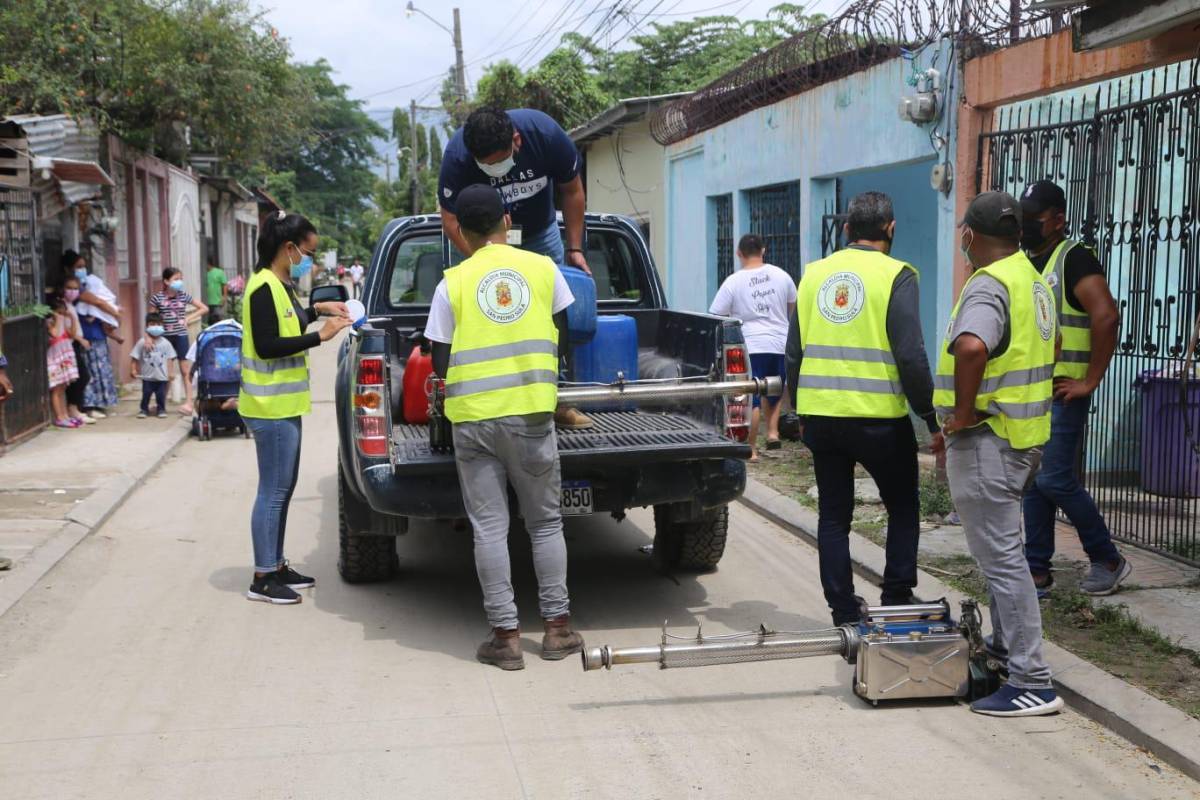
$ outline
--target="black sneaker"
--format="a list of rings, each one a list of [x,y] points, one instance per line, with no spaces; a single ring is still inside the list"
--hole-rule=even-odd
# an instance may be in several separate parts
[[[280,582],[293,590],[297,589],[310,588],[315,586],[315,579],[304,575],[291,568],[289,563],[285,561],[276,574]]]
[[[280,581],[278,573],[269,573],[260,577],[255,577],[246,595],[249,600],[265,602],[273,604],[296,604],[302,602],[302,597],[292,589]]]

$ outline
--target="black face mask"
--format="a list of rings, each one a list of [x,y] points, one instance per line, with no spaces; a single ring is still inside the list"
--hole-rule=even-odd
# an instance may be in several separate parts
[[[1022,248],[1029,250],[1036,250],[1042,246],[1045,242],[1046,238],[1042,231],[1043,223],[1036,218],[1030,217],[1022,220],[1022,229],[1020,241]]]

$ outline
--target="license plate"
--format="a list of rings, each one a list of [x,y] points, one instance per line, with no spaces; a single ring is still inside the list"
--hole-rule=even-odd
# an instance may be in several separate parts
[[[593,513],[593,490],[589,481],[563,481],[561,487],[561,511],[563,515],[586,515]]]

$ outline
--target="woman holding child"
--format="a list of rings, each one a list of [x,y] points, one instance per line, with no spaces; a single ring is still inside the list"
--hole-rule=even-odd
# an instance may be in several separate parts
[[[72,275],[79,280],[79,293],[75,306],[87,346],[83,351],[84,362],[89,378],[83,392],[81,408],[93,419],[101,419],[107,416],[103,410],[118,404],[117,383],[107,344],[108,337],[121,341],[116,332],[121,320],[121,310],[116,303],[116,297],[99,276],[91,274],[86,260],[76,252],[68,250],[63,254],[64,275]]]

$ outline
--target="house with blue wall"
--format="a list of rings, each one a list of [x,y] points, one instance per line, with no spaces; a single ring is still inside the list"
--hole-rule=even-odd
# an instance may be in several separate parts
[[[854,194],[869,190],[886,192],[894,202],[898,226],[893,255],[914,265],[921,281],[921,314],[927,348],[932,357],[953,303],[953,255],[957,244],[954,193],[933,188],[930,178],[935,166],[953,163],[956,99],[946,100],[950,57],[946,47],[936,43],[753,110],[667,146],[666,156],[666,250],[669,302],[674,308],[706,310],[722,279],[735,268],[733,249],[739,236],[754,231],[767,243],[767,259],[799,278],[803,266],[837,245],[838,214]],[[921,125],[901,119],[897,110],[900,100],[934,84],[926,70],[939,68],[937,118]]]

